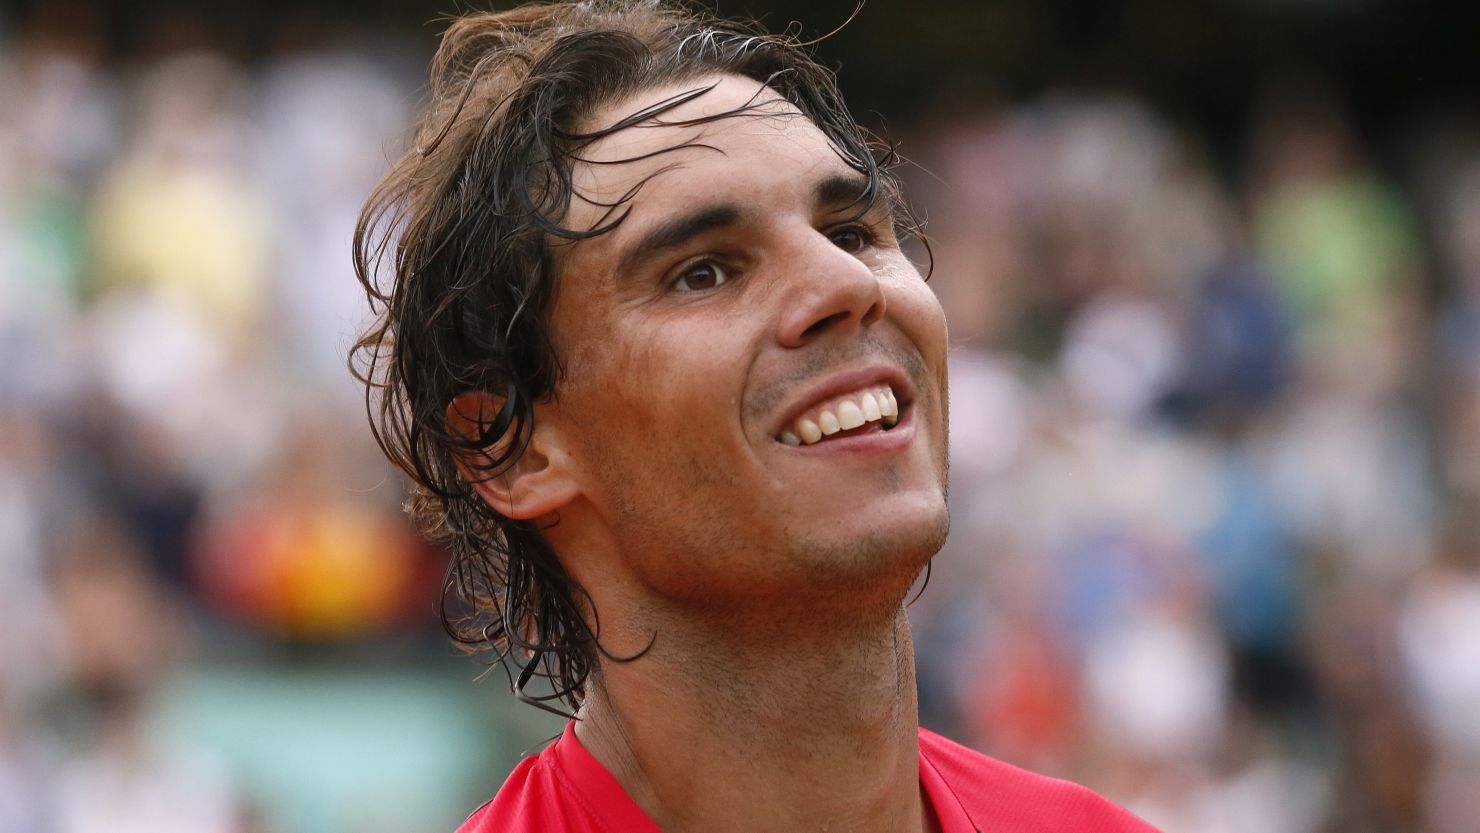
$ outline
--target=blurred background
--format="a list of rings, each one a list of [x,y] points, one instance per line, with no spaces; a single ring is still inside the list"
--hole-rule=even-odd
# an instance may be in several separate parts
[[[1471,833],[1480,814],[1480,73],[1473,4],[1363,0],[875,1],[820,49],[862,120],[902,145],[910,196],[930,225],[933,279],[952,322],[953,535],[914,608],[923,723],[1010,762],[1087,783],[1173,833]],[[502,678],[450,648],[431,613],[443,560],[410,533],[400,511],[405,485],[375,449],[343,357],[365,312],[347,250],[359,205],[401,146],[446,9],[405,0],[231,4],[74,0],[0,5],[0,833],[446,833],[493,792],[521,753],[558,731],[560,721],[512,702]],[[722,3],[719,10],[816,35],[836,28],[852,1]]]

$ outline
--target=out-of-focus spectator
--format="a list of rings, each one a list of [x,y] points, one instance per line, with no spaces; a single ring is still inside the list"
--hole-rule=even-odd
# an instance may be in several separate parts
[[[380,504],[335,494],[334,484],[349,479],[345,474],[355,456],[346,446],[368,456],[374,449],[340,440],[336,421],[306,418],[269,478],[248,493],[219,503],[217,515],[203,524],[193,555],[193,572],[202,600],[218,613],[296,639],[334,639],[383,632],[404,624],[412,627],[429,610],[440,577],[436,557],[403,520]]]
[[[237,801],[227,776],[213,770],[204,751],[162,748],[148,732],[146,720],[150,702],[181,657],[183,612],[165,587],[155,579],[144,556],[125,529],[104,518],[83,523],[61,540],[50,572],[59,625],[67,643],[63,660],[69,685],[76,693],[82,736],[72,754],[61,763],[52,795],[52,811],[59,833],[99,833],[103,831],[231,833],[237,830]]]
[[[244,338],[259,324],[270,245],[264,201],[247,174],[249,144],[254,131],[245,120],[245,81],[234,66],[209,53],[176,57],[151,69],[136,91],[138,120],[123,154],[98,188],[93,207],[95,284],[98,292],[154,292],[183,302],[212,334],[232,340]]]
[[[1346,350],[1358,349],[1372,331],[1382,330],[1419,288],[1421,268],[1412,211],[1401,195],[1372,169],[1336,101],[1318,83],[1295,81],[1273,92],[1255,127],[1251,160],[1253,229],[1255,245],[1269,261],[1288,306],[1299,321],[1303,348],[1312,358],[1334,359]]]
[[[261,133],[254,166],[266,187],[272,210],[275,264],[271,271],[271,316],[266,328],[276,336],[272,352],[292,357],[292,372],[344,410],[347,418],[359,413],[363,392],[343,370],[349,346],[362,329],[369,312],[347,253],[361,204],[397,150],[410,101],[402,81],[368,56],[342,49],[286,54],[267,67],[259,83],[254,124]]]
[[[0,38],[0,342],[7,360],[0,364],[0,830],[27,833],[144,830],[239,831],[273,829],[292,815],[242,792],[242,752],[165,741],[197,718],[178,712],[178,693],[195,673],[244,657],[270,681],[290,647],[382,637],[404,649],[435,627],[428,611],[439,581],[437,556],[418,541],[399,510],[400,496],[363,427],[363,404],[343,365],[359,307],[347,246],[356,213],[397,138],[387,132],[411,99],[408,87],[361,47],[247,70],[195,34],[135,65],[100,63],[103,35],[85,3],[72,13],[48,14],[20,40]],[[215,605],[221,585],[196,567],[206,552],[219,556],[213,576],[242,581],[270,563],[280,617]],[[257,528],[274,534],[240,537],[221,561],[220,530]],[[205,639],[205,651],[183,651],[186,633]],[[440,655],[417,647],[419,661]]]

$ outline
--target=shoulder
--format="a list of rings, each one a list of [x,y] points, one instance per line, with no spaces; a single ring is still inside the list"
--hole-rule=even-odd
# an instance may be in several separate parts
[[[572,720],[558,739],[537,756],[522,760],[493,799],[477,811],[458,829],[457,833],[662,833],[659,829],[630,798],[616,779],[580,742]]]
[[[456,833],[561,833],[565,831],[586,829],[585,819],[573,816],[581,810],[573,804],[547,749],[543,754],[523,759],[508,777],[495,796],[476,811],[457,829]]]
[[[922,766],[931,766],[950,789],[977,828],[1002,833],[1058,833],[1069,831],[1093,831],[1097,833],[1157,833],[1154,828],[1128,811],[1084,787],[1070,782],[1033,773],[992,758],[923,729],[919,733]]]
[[[492,833],[496,831],[514,833],[531,833],[538,829],[528,818],[542,806],[542,794],[547,793],[549,773],[541,771],[539,757],[529,757],[522,760],[508,777],[495,796],[477,810],[457,829],[456,833]]]

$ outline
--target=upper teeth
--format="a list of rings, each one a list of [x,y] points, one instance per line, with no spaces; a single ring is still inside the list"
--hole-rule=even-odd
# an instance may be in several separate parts
[[[786,444],[794,446],[819,442],[822,438],[879,420],[887,428],[897,423],[899,412],[897,399],[888,385],[878,385],[838,397],[810,410],[795,420],[778,434],[777,439]]]

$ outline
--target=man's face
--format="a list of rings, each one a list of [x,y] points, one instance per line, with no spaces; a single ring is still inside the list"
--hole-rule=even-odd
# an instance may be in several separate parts
[[[561,514],[561,524],[581,524],[581,541],[598,540],[640,583],[673,600],[708,603],[811,586],[858,589],[886,578],[900,590],[943,542],[946,526],[946,332],[942,309],[917,270],[900,250],[885,200],[856,220],[864,177],[844,164],[818,127],[756,81],[731,76],[645,92],[597,113],[588,127],[603,127],[661,100],[718,81],[716,88],[651,122],[618,132],[582,150],[573,175],[577,195],[563,224],[581,230],[606,222],[607,207],[641,186],[629,203],[631,213],[613,232],[557,249],[558,293],[552,316],[553,339],[566,371],[552,400],[538,409],[536,420],[562,438],[583,497]],[[692,127],[672,123],[735,109],[755,99],[758,111]],[[581,552],[560,552],[569,564]]]

